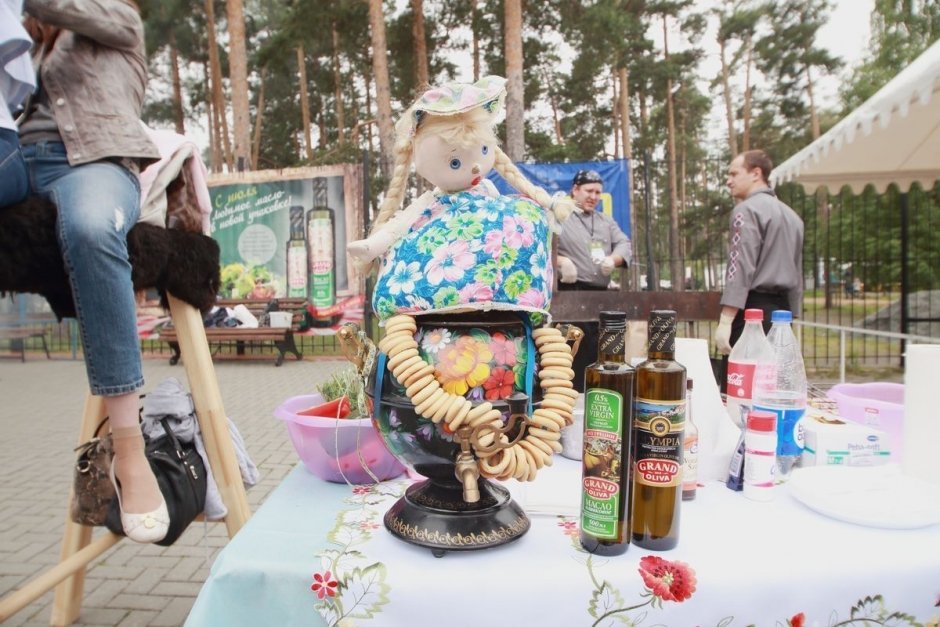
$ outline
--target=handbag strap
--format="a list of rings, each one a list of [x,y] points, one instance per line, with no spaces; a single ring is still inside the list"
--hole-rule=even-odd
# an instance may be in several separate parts
[[[180,443],[172,429],[170,427],[166,417],[159,419],[166,435],[172,443],[178,457],[181,460],[185,458],[185,453]]]

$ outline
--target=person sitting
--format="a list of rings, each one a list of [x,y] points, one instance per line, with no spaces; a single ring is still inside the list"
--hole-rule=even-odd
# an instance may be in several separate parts
[[[30,177],[32,193],[49,197],[57,204],[59,244],[73,293],[91,393],[103,397],[113,437],[112,479],[118,492],[123,530],[130,539],[140,542],[157,542],[165,536],[169,522],[167,507],[144,453],[144,442],[138,421],[139,391],[144,383],[136,321],[136,306],[126,236],[138,219],[140,199],[138,175],[140,168],[160,157],[139,122],[146,84],[146,68],[143,25],[138,8],[131,0],[102,0],[78,3],[61,0],[25,0],[26,26],[34,41],[33,55],[39,78],[39,89],[26,110],[19,128],[20,142]]]

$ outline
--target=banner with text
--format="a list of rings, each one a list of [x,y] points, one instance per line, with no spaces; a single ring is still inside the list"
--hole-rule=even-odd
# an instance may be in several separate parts
[[[253,172],[211,177],[209,185],[212,204],[211,235],[220,245],[222,297],[260,299],[304,297],[318,310],[336,306],[338,294],[359,293],[358,281],[350,279],[345,252],[347,240],[355,239],[361,230],[362,216],[360,188],[361,168],[358,164],[326,167]]]

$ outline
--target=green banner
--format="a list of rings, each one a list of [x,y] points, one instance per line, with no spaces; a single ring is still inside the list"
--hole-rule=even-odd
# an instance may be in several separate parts
[[[336,291],[348,288],[344,256],[335,253],[346,249],[346,204],[343,175],[286,178],[284,172],[261,173],[255,172],[248,181],[209,183],[213,211],[211,217],[212,237],[219,243],[222,285],[221,296],[227,298],[248,298],[267,299],[291,296],[312,299],[315,294],[319,308],[335,304]],[[326,275],[331,284],[327,290],[323,283]]]

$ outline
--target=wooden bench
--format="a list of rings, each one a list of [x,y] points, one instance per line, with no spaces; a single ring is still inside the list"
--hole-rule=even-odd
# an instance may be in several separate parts
[[[40,337],[47,359],[51,358],[46,338],[47,329],[43,327],[17,326],[11,326],[9,327],[0,327],[0,340],[8,340],[11,352],[13,357],[18,353],[22,362],[25,362],[26,348],[25,343],[27,339]]]
[[[278,298],[278,311],[292,312],[292,324],[288,327],[269,327],[263,315],[271,300],[261,299],[221,299],[216,303],[220,307],[233,308],[237,305],[244,305],[264,326],[250,328],[242,326],[230,327],[209,327],[204,330],[209,345],[216,346],[212,357],[236,359],[254,359],[253,355],[245,354],[246,345],[251,343],[272,344],[278,351],[274,366],[281,366],[287,354],[292,353],[298,361],[302,359],[302,355],[294,340],[293,334],[301,329],[307,302],[306,298]],[[169,364],[174,365],[181,359],[175,329],[171,327],[160,331],[159,338],[168,343],[173,353]],[[235,342],[236,352],[232,354],[220,352],[221,345],[228,342]]]

